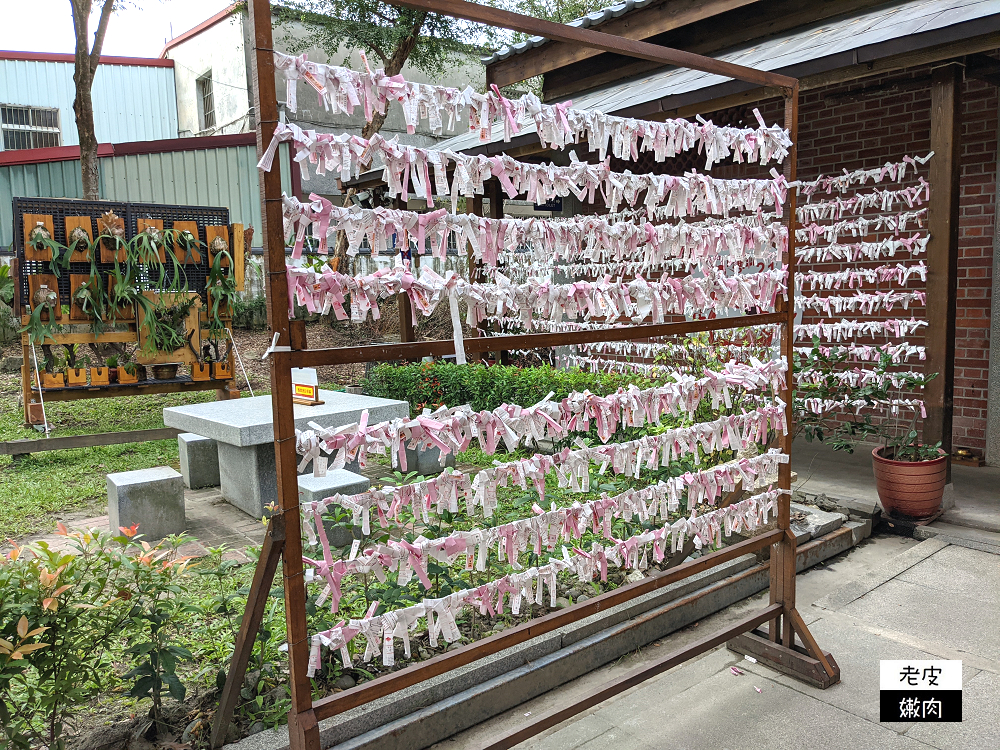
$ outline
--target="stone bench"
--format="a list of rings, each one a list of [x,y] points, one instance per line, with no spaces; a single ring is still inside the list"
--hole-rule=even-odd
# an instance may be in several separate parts
[[[447,467],[455,468],[456,464],[455,452],[447,454],[444,466],[440,463],[441,451],[439,447],[434,447],[423,449],[416,449],[407,447],[405,450],[406,454],[407,470],[404,474],[416,471],[419,475],[430,476],[440,474]]]
[[[163,410],[164,425],[214,439],[218,449],[221,493],[226,500],[255,518],[263,517],[265,507],[278,501],[277,490],[271,396],[256,397],[172,407]],[[316,405],[294,404],[293,413],[296,429],[307,430],[312,421],[325,428],[339,427],[359,421],[362,412],[367,409],[369,425],[389,419],[408,416],[410,412],[408,402],[320,390],[319,397],[324,403]]]
[[[182,533],[185,529],[184,485],[181,474],[169,467],[156,467],[142,470],[107,474],[109,524],[111,531],[117,535],[121,527],[130,527],[138,523],[138,531],[148,541],[159,540],[169,535]]]
[[[178,436],[178,443],[181,473],[185,487],[192,489],[220,486],[219,460],[217,444],[214,439],[191,433],[183,433]]]
[[[312,473],[299,475],[298,482],[301,503],[319,501],[336,494],[350,495],[367,491],[371,485],[370,480],[363,476],[344,469],[329,470],[325,477],[315,477]]]

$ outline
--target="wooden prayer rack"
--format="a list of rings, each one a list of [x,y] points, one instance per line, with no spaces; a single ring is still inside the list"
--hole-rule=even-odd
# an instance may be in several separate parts
[[[770,547],[770,604],[721,632],[702,639],[599,688],[592,695],[568,707],[536,716],[527,725],[488,744],[491,750],[507,749],[645,680],[726,642],[735,650],[754,654],[758,661],[823,688],[839,681],[839,669],[831,654],[822,651],[795,608],[796,540],[790,529],[790,496],[780,495],[776,529],[596,597],[376,679],[355,688],[313,701],[308,668],[310,641],[307,629],[291,376],[291,368],[374,361],[394,361],[455,354],[453,340],[393,344],[308,350],[302,321],[289,322],[279,166],[262,174],[263,225],[268,269],[266,276],[269,326],[278,336],[278,350],[271,355],[271,385],[280,512],[271,517],[215,720],[210,744],[220,747],[232,717],[279,559],[283,568],[292,705],[289,715],[290,747],[294,750],[321,750],[320,721],[625,602],[740,556]],[[386,0],[392,4],[437,13],[559,41],[575,43],[672,66],[678,66],[772,87],[785,98],[784,117],[793,145],[784,163],[785,178],[795,180],[798,103],[798,80],[640,41],[542,20],[461,0]],[[795,247],[795,192],[789,191],[784,215],[788,224],[788,301],[778,300],[778,312],[721,319],[582,331],[469,338],[464,343],[468,355],[599,341],[626,340],[777,323],[782,327],[782,352],[790,364],[793,344]],[[254,32],[253,71],[258,153],[262,154],[278,121],[270,8],[268,0],[251,0],[247,6]],[[780,438],[781,452],[791,455],[792,377],[789,371],[783,395],[789,432]],[[780,464],[778,487],[790,490],[791,466]],[[493,199],[490,214],[500,215],[499,201]],[[769,622],[767,634],[754,629]],[[492,197],[500,191],[488,185]]]

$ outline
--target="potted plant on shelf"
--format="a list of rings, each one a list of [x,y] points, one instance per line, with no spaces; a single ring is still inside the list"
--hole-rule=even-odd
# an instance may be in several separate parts
[[[101,366],[99,364],[90,368],[90,384],[93,386],[106,386],[110,384],[109,374],[109,370],[107,366]]]
[[[67,367],[66,371],[67,385],[72,386],[87,386],[87,371],[86,367],[78,367],[77,359],[78,353],[78,344],[65,344],[67,360]]]
[[[203,354],[200,360],[191,364],[191,376],[193,381],[205,381],[211,379],[211,369],[213,361],[213,357],[211,349],[207,343],[203,348]]]
[[[149,312],[142,317],[141,326],[144,332],[143,351],[148,357],[160,354],[172,354],[187,347],[197,360],[199,354],[192,343],[197,325],[197,315],[194,326],[189,326],[189,319],[192,314],[192,308],[198,304],[199,298],[195,295],[162,295],[153,303]],[[153,379],[171,379],[176,378],[178,363],[157,363],[153,365]]]
[[[62,354],[53,354],[48,346],[46,346],[45,366],[42,375],[42,386],[47,389],[52,388],[61,388],[65,387],[65,360]]]
[[[914,399],[913,391],[926,385],[937,374],[925,375],[890,370],[893,365],[890,355],[884,353],[871,364],[871,374],[854,384],[842,373],[852,373],[843,367],[848,354],[826,354],[817,337],[808,356],[795,355],[793,365],[796,378],[795,396],[796,434],[803,434],[807,440],[827,443],[834,449],[852,453],[859,442],[876,439],[880,444],[872,449],[876,489],[883,508],[888,515],[920,520],[933,516],[941,505],[949,456],[940,449],[940,443],[929,445],[922,443],[917,428],[918,410],[909,407],[897,414],[881,412],[879,419],[874,420],[871,411],[898,399]],[[807,398],[843,403],[846,408],[833,410],[809,408]]]
[[[139,366],[134,362],[130,360],[123,363],[118,369],[118,383],[123,384],[137,383],[139,379]]]

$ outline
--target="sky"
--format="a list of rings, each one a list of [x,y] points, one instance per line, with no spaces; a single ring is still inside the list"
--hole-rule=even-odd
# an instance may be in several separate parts
[[[136,0],[128,7],[114,14],[110,21],[102,53],[106,55],[157,58],[166,41],[197,25],[228,6],[232,0]],[[75,44],[70,1],[66,0],[0,0],[4,22],[0,24],[0,50],[60,53],[73,53]],[[90,25],[91,44],[99,16],[93,15]],[[45,19],[42,28],[40,19]]]

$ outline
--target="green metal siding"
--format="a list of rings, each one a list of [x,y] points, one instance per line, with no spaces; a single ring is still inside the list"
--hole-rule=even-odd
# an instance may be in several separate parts
[[[82,198],[82,182],[79,161],[63,161],[39,164],[17,165],[0,167],[0,246],[6,248],[11,244],[13,219],[12,210],[12,198],[17,197],[25,197]]]
[[[255,146],[248,146],[108,157],[100,159],[100,195],[104,200],[229,207],[232,222],[257,227],[256,239],[260,243],[261,209]],[[49,197],[82,198],[82,186],[79,161],[62,161],[43,164],[0,167],[0,244],[6,248],[12,241],[12,198],[17,197]],[[290,194],[289,150],[284,143],[280,151],[282,189]]]

